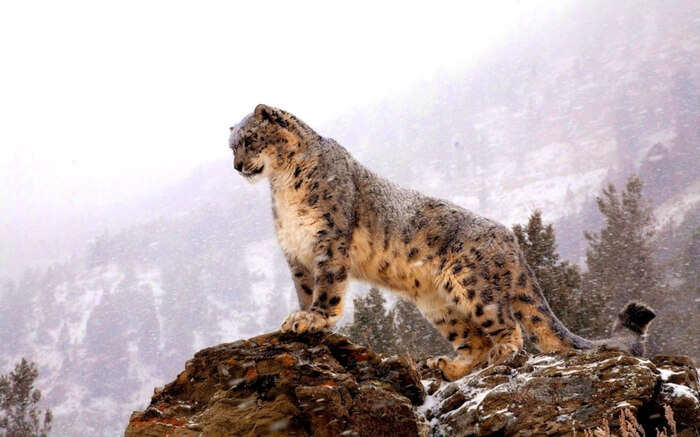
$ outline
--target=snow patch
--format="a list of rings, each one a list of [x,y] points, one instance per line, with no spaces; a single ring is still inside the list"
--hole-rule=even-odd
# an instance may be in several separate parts
[[[658,370],[661,376],[662,381],[668,381],[671,376],[674,375],[682,373],[680,372],[675,372],[671,370],[667,369],[660,368],[656,369]]]
[[[691,399],[695,405],[700,405],[697,394],[688,387],[687,386],[673,383],[665,383],[664,388],[670,389],[670,393],[672,397],[678,397]]]

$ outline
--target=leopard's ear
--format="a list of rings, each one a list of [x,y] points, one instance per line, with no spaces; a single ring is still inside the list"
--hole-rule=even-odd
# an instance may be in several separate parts
[[[254,113],[254,117],[259,120],[274,121],[281,118],[280,115],[281,115],[277,109],[263,104],[258,104],[255,108]]]
[[[254,118],[260,121],[266,121],[273,125],[277,128],[276,131],[282,137],[286,139],[286,143],[289,148],[297,147],[300,141],[294,123],[284,111],[264,104],[258,104],[255,109],[253,115]]]
[[[283,111],[273,107],[262,104],[258,104],[254,111],[254,116],[257,120],[262,121],[267,121],[275,124],[285,129],[289,129],[290,125],[288,120]]]
[[[264,119],[269,118],[272,111],[270,107],[264,104],[258,104],[255,108],[253,113],[256,118],[260,120]]]

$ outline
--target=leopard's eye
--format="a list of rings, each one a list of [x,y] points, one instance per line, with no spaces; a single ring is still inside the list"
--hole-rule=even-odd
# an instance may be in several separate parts
[[[252,144],[253,142],[252,138],[250,137],[245,137],[244,140],[244,145],[246,148]]]

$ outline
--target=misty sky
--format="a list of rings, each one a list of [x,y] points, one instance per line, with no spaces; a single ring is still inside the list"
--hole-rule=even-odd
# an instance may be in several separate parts
[[[390,96],[408,92],[438,74],[453,74],[471,65],[484,50],[521,26],[565,10],[569,1],[504,1],[494,2],[426,3],[420,6],[402,2],[305,2],[302,8],[293,2],[38,1],[4,2],[0,5],[0,115],[3,119],[0,137],[0,200],[11,213],[14,201],[29,208],[57,208],[94,203],[101,204],[156,190],[201,163],[227,155],[227,129],[261,101],[290,110],[315,127],[348,111]]]

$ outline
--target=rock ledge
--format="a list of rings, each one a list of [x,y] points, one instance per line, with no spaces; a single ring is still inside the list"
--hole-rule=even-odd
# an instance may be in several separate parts
[[[384,357],[337,334],[292,336],[273,333],[201,350],[193,357],[174,381],[156,390],[148,409],[131,414],[125,437],[163,436],[408,436],[572,435],[601,425],[604,419],[610,419],[613,430],[619,410],[628,408],[647,429],[647,435],[655,435],[655,427],[663,426],[663,405],[671,406],[681,435],[700,435],[700,407],[697,369],[688,357],[659,356],[646,360],[611,351],[528,356],[524,352],[509,364],[487,368],[450,383],[431,377],[425,368],[422,378],[415,366],[400,357]]]

